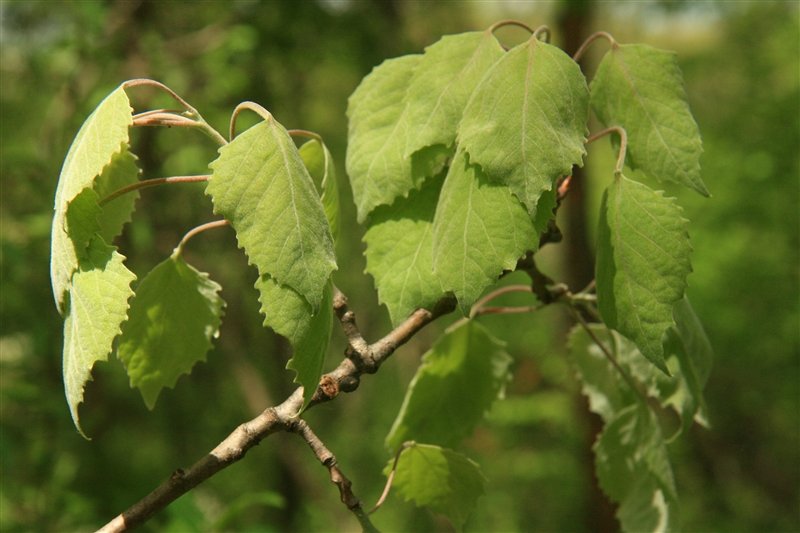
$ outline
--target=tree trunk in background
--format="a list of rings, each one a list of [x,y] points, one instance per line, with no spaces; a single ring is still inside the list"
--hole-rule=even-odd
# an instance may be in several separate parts
[[[574,167],[568,196],[562,207],[562,231],[564,238],[562,246],[565,281],[573,292],[581,290],[594,278],[594,258],[587,231],[588,190],[584,168]],[[619,531],[619,526],[615,517],[615,507],[600,489],[594,470],[594,458],[591,447],[602,429],[602,421],[600,417],[590,412],[585,397],[578,395],[576,407],[587,431],[586,438],[586,455],[584,459],[587,494],[585,523],[587,531],[602,533]],[[558,24],[557,35],[563,39],[563,49],[572,56],[590,33],[592,2],[588,0],[565,0],[558,15]]]

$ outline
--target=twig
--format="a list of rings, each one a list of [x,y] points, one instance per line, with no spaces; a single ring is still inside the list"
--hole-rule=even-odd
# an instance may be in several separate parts
[[[338,466],[336,458],[313,431],[305,420],[296,417],[287,430],[296,434],[305,440],[320,463],[328,469],[330,476],[331,482],[335,484],[339,490],[342,503],[355,515],[365,532],[374,532],[378,531],[371,522],[368,516],[364,511],[359,500],[352,491],[352,483],[344,474]]]
[[[150,517],[190,490],[228,466],[240,460],[248,450],[272,433],[289,430],[303,404],[303,387],[298,387],[282,404],[267,409],[254,419],[239,426],[213,450],[209,454],[186,470],[178,470],[151,493],[112,520],[99,530],[105,533],[125,531],[144,522]],[[451,298],[444,298],[432,310],[418,309],[387,335],[369,346],[368,350],[374,359],[375,369],[399,347],[406,342],[425,326],[437,318],[454,310],[456,302]],[[364,367],[352,361],[358,356],[345,357],[335,370],[323,376],[308,408],[336,397],[338,393],[355,391]],[[346,309],[346,298],[339,292],[339,307]],[[353,329],[357,330],[353,320]]]

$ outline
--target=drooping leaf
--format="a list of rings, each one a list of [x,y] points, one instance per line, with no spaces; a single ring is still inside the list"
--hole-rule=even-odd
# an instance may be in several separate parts
[[[333,324],[332,293],[332,284],[329,280],[325,285],[321,305],[315,314],[306,300],[290,287],[279,285],[274,279],[267,276],[261,276],[255,284],[260,293],[261,311],[265,317],[264,324],[289,340],[293,349],[293,355],[286,367],[296,372],[295,382],[304,387],[304,408],[316,391],[322,372]]]
[[[471,320],[443,335],[423,357],[422,363],[410,384],[400,411],[386,440],[387,448],[398,449],[403,442],[410,440],[454,448],[464,437],[469,436],[497,397],[502,394],[505,385],[510,378],[509,369],[511,358],[505,350],[505,344],[492,336],[481,324]]]
[[[416,504],[447,516],[457,531],[462,530],[478,499],[484,492],[485,479],[477,464],[465,456],[454,451],[436,446],[414,443],[402,451],[398,462],[393,484],[394,490],[407,501],[412,501]],[[383,470],[386,475],[391,471],[393,461]]]
[[[431,308],[444,294],[441,284],[433,271],[433,239],[432,234],[434,214],[443,180],[441,176],[426,181],[419,191],[412,191],[407,198],[399,198],[390,206],[379,206],[372,214],[364,239],[367,246],[365,254],[367,262],[366,271],[373,276],[380,301],[387,306],[392,323],[397,325],[417,308]]]
[[[340,202],[334,163],[331,155],[326,145],[318,140],[312,140],[303,144],[299,150],[300,156],[318,188],[323,206],[331,231],[334,243],[338,238],[340,223]]]
[[[74,423],[79,432],[85,436],[79,424],[78,406],[83,400],[84,386],[91,378],[91,371],[96,361],[106,361],[114,340],[120,332],[120,327],[126,318],[128,309],[128,300],[133,293],[129,286],[136,276],[123,265],[124,257],[97,237],[90,242],[85,253],[80,259],[78,270],[74,273],[65,310],[63,362],[63,375],[67,400]]]
[[[220,155],[210,166],[213,172],[206,189],[212,198],[215,212],[228,219],[236,232],[238,241],[261,276],[268,275],[281,284],[293,289],[310,303],[315,313],[319,308],[326,283],[336,266],[331,233],[319,195],[294,143],[284,128],[271,117],[241,134],[220,150]]]
[[[594,446],[597,478],[602,489],[609,497],[620,504],[617,513],[623,531],[638,532],[642,531],[665,532],[674,529],[677,521],[677,498],[673,476],[663,436],[654,413],[643,403],[634,403],[619,412],[606,425]]]
[[[405,101],[405,96],[409,81],[422,55],[408,55],[384,61],[366,76],[348,100],[348,143],[346,157],[346,167],[352,188],[359,222],[364,222],[368,214],[377,206],[391,204],[396,198],[405,196],[425,179],[424,174],[413,172],[412,158],[405,156],[408,122]]]
[[[541,194],[552,189],[557,178],[571,174],[572,165],[582,165],[589,101],[585,79],[576,63],[560,49],[533,37],[512,49],[489,70],[467,104],[458,132],[458,142],[469,155],[470,163],[479,165],[491,180],[508,185],[533,216]]]
[[[622,126],[628,135],[627,154],[632,168],[641,168],[645,175],[664,181],[676,182],[694,189],[704,196],[710,195],[700,175],[700,160],[702,144],[698,128],[690,110],[680,70],[674,53],[639,44],[613,46],[600,63],[591,85],[591,104],[599,119],[607,126]]]
[[[94,190],[100,200],[117,190],[137,182],[140,172],[136,162],[138,158],[129,151],[125,150],[119,154],[115,155],[110,163],[96,180]],[[116,198],[104,204],[99,217],[99,233],[106,242],[112,242],[122,231],[124,225],[130,221],[136,201],[139,197],[138,191],[132,191]]]
[[[75,247],[70,241],[66,225],[66,215],[69,203],[87,188],[91,188],[95,180],[111,162],[115,155],[126,149],[129,143],[128,129],[132,124],[132,109],[124,89],[120,86],[106,97],[86,120],[77,134],[68,152],[61,170],[55,196],[54,215],[51,234],[51,280],[55,301],[60,313],[64,314],[66,293],[73,273],[78,269],[78,258],[74,251]],[[92,223],[92,221],[72,223],[83,225]]]
[[[148,408],[152,410],[163,387],[174,387],[180,375],[190,373],[193,366],[200,361],[205,361],[207,352],[212,348],[212,338],[217,336],[225,303],[219,296],[220,286],[203,273],[188,265],[178,253],[174,254],[153,268],[142,280],[136,289],[136,294],[131,303],[128,320],[123,326],[117,350],[117,354],[126,367],[130,380],[131,387],[138,387]]]
[[[604,429],[594,446],[597,473],[603,492],[620,504],[617,515],[624,531],[665,531],[674,528],[676,517],[677,495],[663,435],[656,415],[633,389],[620,372],[620,368],[634,379],[643,378],[650,384],[655,379],[678,381],[679,377],[666,378],[647,362],[632,343],[601,325],[589,325],[593,335],[606,349],[619,366],[612,364],[591,336],[581,328],[575,328],[570,336],[570,357],[576,368],[583,392],[589,400],[591,410],[599,414],[605,422]],[[655,395],[662,405],[666,405],[669,399]]]
[[[682,216],[682,211],[674,200],[639,183],[618,175],[605,193],[602,201],[598,237],[596,275],[598,306],[604,322],[635,342],[644,356],[664,372],[668,372],[664,362],[663,341],[667,330],[674,326],[673,307],[684,295],[686,278],[691,271],[690,258],[691,249],[686,228],[687,222]]]
[[[433,45],[427,47],[415,70],[406,94],[409,128],[405,156],[409,157],[423,147],[436,145],[451,146],[455,140],[457,127],[469,98],[490,66],[503,56],[503,49],[490,31],[484,31],[445,36]]]
[[[469,164],[463,151],[458,151],[451,164],[441,192],[433,223],[433,258],[434,270],[444,289],[453,291],[463,311],[467,311],[484,290],[495,282],[503,271],[513,269],[517,261],[525,252],[538,246],[535,228],[525,208],[506,186],[491,182],[479,168]]]

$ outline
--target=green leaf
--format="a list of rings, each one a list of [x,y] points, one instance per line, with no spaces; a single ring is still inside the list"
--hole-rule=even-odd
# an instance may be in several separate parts
[[[431,445],[413,443],[403,450],[398,460],[393,485],[397,493],[407,501],[412,501],[418,506],[426,507],[435,512],[441,513],[447,516],[457,530],[462,530],[478,499],[484,492],[485,479],[476,463],[463,455],[451,450]],[[385,468],[384,472],[387,476],[391,470],[393,461]]]
[[[619,175],[605,193],[602,201],[598,234],[596,273],[598,306],[604,322],[635,342],[644,356],[664,372],[668,372],[664,361],[663,338],[668,329],[674,326],[673,305],[684,296],[686,278],[691,271],[690,258],[691,249],[686,228],[687,222],[682,216],[682,211],[674,200],[641,184]]]
[[[462,117],[467,101],[490,66],[503,56],[503,49],[490,31],[447,35],[426,49],[414,72],[406,96],[408,119],[410,125],[405,153],[407,157],[427,146],[437,145],[450,146],[455,142],[457,126]]]
[[[137,182],[139,177],[140,171],[137,165],[138,158],[129,151],[125,150],[119,154],[115,155],[110,163],[96,180],[94,190],[100,200],[119,189]],[[132,191],[116,198],[103,205],[99,218],[99,233],[106,242],[112,242],[122,231],[124,225],[130,221],[136,201],[139,197],[139,191]]]
[[[87,188],[91,188],[95,180],[111,162],[115,155],[125,150],[129,143],[128,129],[132,124],[132,108],[121,85],[106,97],[86,120],[74,139],[63,164],[56,189],[54,212],[51,236],[51,280],[55,302],[60,313],[64,315],[66,295],[72,275],[79,267],[74,245],[70,243],[66,222],[66,215],[69,203]],[[80,225],[91,224],[90,220]]]
[[[212,197],[215,212],[225,217],[235,229],[238,241],[261,276],[268,275],[281,284],[293,289],[309,302],[315,312],[319,309],[326,283],[336,265],[331,233],[319,195],[294,143],[284,128],[271,117],[237,136],[232,142],[220,149],[220,156],[210,165],[213,173],[206,190]]]
[[[635,378],[642,378],[651,384],[657,379],[679,381],[678,377],[668,378],[654,369],[643,357],[632,343],[601,325],[590,325],[591,332],[605,347],[620,367],[613,365],[597,344],[582,328],[576,327],[570,335],[570,358],[575,366],[584,394],[589,400],[590,408],[604,419],[605,427],[594,446],[598,479],[604,492],[620,505],[617,514],[624,531],[665,531],[674,527],[677,503],[676,491],[663,435],[655,414],[622,376],[619,367]],[[664,406],[669,400],[654,394]],[[654,387],[650,392],[658,393]]]
[[[419,191],[412,191],[407,198],[399,198],[390,206],[379,206],[372,214],[364,239],[367,246],[365,253],[367,263],[366,271],[374,277],[380,302],[387,306],[393,324],[397,325],[418,307],[430,309],[445,293],[433,271],[433,221],[443,176],[426,180]]]
[[[63,374],[66,396],[72,417],[78,431],[85,436],[79,424],[78,405],[82,402],[85,384],[91,379],[91,371],[96,361],[106,361],[114,340],[120,332],[120,326],[126,318],[128,309],[128,300],[133,293],[129,286],[136,276],[123,265],[124,257],[116,252],[115,248],[106,244],[99,238],[94,238],[80,259],[78,270],[74,274],[65,310],[63,362]]]
[[[532,37],[508,52],[486,74],[467,105],[458,132],[459,145],[469,154],[470,163],[479,165],[491,179],[509,186],[514,193],[533,215],[540,197],[544,192],[552,189],[556,179],[571,174],[572,165],[582,165],[588,110],[588,92],[585,79],[576,63],[560,49]]]
[[[537,247],[536,232],[533,223],[522,205],[506,186],[491,182],[478,167],[468,164],[463,151],[459,151],[452,162],[440,194],[433,225],[433,258],[434,270],[445,290],[452,290],[465,313],[485,289],[495,282],[503,271],[515,268],[517,261],[526,251]]]
[[[505,350],[505,344],[491,335],[481,324],[471,320],[448,332],[423,356],[422,363],[410,384],[400,411],[386,440],[386,447],[397,450],[404,441],[413,440],[454,448],[464,437],[469,436],[503,390],[510,377],[509,367],[511,358]]]
[[[286,367],[296,372],[295,382],[304,387],[304,409],[316,391],[321,375],[333,325],[332,284],[329,280],[325,286],[321,304],[317,312],[313,313],[309,304],[302,296],[289,287],[283,286],[268,276],[261,276],[255,284],[260,293],[261,311],[265,318],[264,325],[288,339],[293,348],[293,355]]]
[[[597,478],[602,489],[609,497],[620,504],[616,514],[624,531],[638,532],[643,531],[663,532],[674,529],[677,521],[677,498],[673,476],[663,436],[654,413],[644,403],[635,403],[620,411],[605,427],[594,446]]]
[[[203,273],[188,265],[180,255],[174,254],[153,268],[138,285],[129,310],[129,318],[123,327],[117,350],[118,356],[125,366],[129,375],[131,387],[138,387],[148,408],[152,410],[163,387],[174,387],[179,377],[190,372],[195,363],[206,360],[206,355],[212,346],[212,339],[218,335],[224,303],[219,296],[220,286]]]
[[[664,181],[676,182],[694,189],[704,196],[710,196],[700,176],[700,157],[702,153],[702,143],[697,125],[689,108],[681,73],[674,53],[643,45],[615,45],[601,61],[591,85],[591,104],[599,119],[607,126],[622,126],[628,135],[627,154],[632,168],[641,168],[645,175]]]
[[[331,231],[334,242],[338,239],[340,224],[340,202],[335,169],[332,157],[326,145],[320,141],[312,140],[303,144],[298,151],[307,169],[314,180],[320,193],[322,203]]]
[[[398,197],[403,197],[421,184],[425,177],[424,173],[414,172],[411,158],[405,156],[408,127],[405,99],[408,82],[420,60],[422,55],[409,55],[385,61],[366,76],[348,100],[348,143],[346,157],[346,166],[353,192],[359,222],[364,222],[368,214],[378,205],[389,205]]]

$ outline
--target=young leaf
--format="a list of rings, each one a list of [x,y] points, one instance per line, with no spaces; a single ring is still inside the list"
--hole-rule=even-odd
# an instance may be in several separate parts
[[[133,293],[129,286],[136,276],[123,265],[124,257],[97,237],[90,242],[86,251],[80,259],[78,270],[73,275],[65,312],[63,362],[63,375],[67,400],[74,423],[79,432],[84,435],[79,422],[78,405],[82,402],[85,384],[91,379],[91,371],[96,361],[106,361],[114,340],[120,332],[120,326],[126,318],[128,309],[128,300]]]
[[[676,524],[677,495],[664,439],[654,413],[644,403],[635,403],[620,411],[606,425],[594,446],[597,478],[602,489],[609,497],[620,504],[617,513],[623,531],[637,532],[642,531],[664,532],[673,530]]]
[[[471,434],[474,429],[499,395],[510,378],[509,369],[511,358],[505,350],[505,344],[492,336],[481,324],[471,320],[448,332],[423,356],[422,363],[410,384],[400,411],[386,440],[387,448],[396,449],[405,441],[412,440],[449,447],[454,447],[465,437]]]
[[[512,49],[488,71],[468,103],[458,130],[458,142],[469,155],[470,163],[479,165],[491,180],[508,185],[533,216],[541,194],[552,189],[556,179],[571,173],[572,165],[582,165],[588,109],[588,91],[585,80],[577,64],[560,49],[532,37],[527,41]]]
[[[206,190],[212,197],[215,212],[229,220],[236,231],[238,241],[261,276],[268,275],[281,284],[293,289],[310,303],[314,313],[319,309],[326,283],[336,265],[331,234],[319,196],[294,143],[284,128],[271,117],[237,136],[233,141],[219,150],[220,156],[210,165],[213,173]]]
[[[684,296],[687,275],[691,272],[690,258],[691,249],[686,228],[687,222],[682,216],[682,211],[674,200],[641,184],[619,175],[605,193],[602,201],[598,234],[596,273],[598,306],[604,322],[635,342],[644,356],[664,372],[669,373],[664,361],[663,338],[667,330],[674,326],[673,305]]]
[[[127,149],[113,157],[110,163],[96,180],[94,186],[94,190],[100,200],[117,190],[137,182],[139,177],[140,171],[136,163],[138,158]],[[103,205],[98,222],[100,227],[99,233],[106,242],[112,242],[122,231],[124,225],[130,221],[136,201],[139,197],[138,191],[132,191],[114,199]]]
[[[434,215],[443,179],[443,175],[426,181],[418,191],[412,191],[407,198],[399,198],[390,206],[379,206],[372,214],[364,239],[367,246],[365,253],[367,262],[366,271],[373,276],[380,301],[387,306],[393,324],[397,325],[417,308],[431,308],[445,293],[433,271],[433,249],[432,232]]]
[[[299,153],[309,173],[314,180],[319,191],[325,214],[329,224],[334,243],[338,238],[340,223],[340,202],[334,163],[331,155],[326,145],[318,140],[311,140],[300,146]]]
[[[132,109],[124,89],[120,86],[106,97],[86,120],[73,141],[62,167],[56,191],[53,222],[51,236],[51,280],[55,302],[60,313],[64,314],[66,293],[73,273],[78,269],[78,258],[74,251],[75,246],[69,242],[68,231],[66,227],[66,214],[69,203],[79,195],[84,189],[91,188],[95,180],[111,162],[113,157],[127,148],[129,141],[128,129],[132,124]],[[77,224],[93,224],[92,220]]]
[[[398,461],[393,484],[397,493],[407,501],[412,501],[418,506],[426,507],[435,512],[441,513],[448,517],[458,532],[462,530],[478,499],[484,492],[485,479],[476,463],[463,455],[448,449],[430,445],[414,443],[402,451]],[[391,471],[393,461],[383,470],[386,475]]]
[[[205,274],[188,265],[180,255],[174,254],[156,266],[145,276],[137,287],[135,296],[130,305],[129,318],[123,327],[117,350],[118,356],[125,366],[129,375],[131,387],[138,387],[148,408],[152,410],[163,387],[174,387],[180,375],[189,373],[197,361],[205,361],[207,352],[212,346],[211,339],[217,336],[225,302],[217,295],[222,288]]]
[[[440,194],[433,225],[433,259],[434,269],[444,289],[453,291],[465,313],[486,288],[494,283],[502,272],[515,267],[518,259],[528,250],[537,248],[536,233],[533,223],[522,205],[506,186],[490,182],[480,168],[468,164],[464,151],[459,151],[452,162]]]
[[[702,144],[698,128],[689,108],[680,70],[674,54],[645,45],[631,45],[615,45],[601,61],[591,85],[591,104],[599,119],[607,126],[622,126],[627,132],[627,154],[632,168],[641,168],[646,175],[662,180],[675,182],[694,189],[704,196],[710,196],[700,176],[700,160]]]
[[[321,303],[318,310],[315,314],[306,300],[290,287],[280,285],[271,277],[264,275],[255,284],[260,293],[261,311],[265,317],[264,324],[289,340],[293,348],[293,355],[286,367],[296,372],[295,382],[304,387],[304,407],[308,404],[316,390],[321,376],[333,324],[332,293],[332,284],[329,280],[325,286]]]
[[[462,117],[467,101],[490,66],[503,56],[503,49],[490,31],[484,31],[445,36],[436,43],[426,48],[423,57],[418,63],[405,96],[408,107],[408,121],[411,125],[405,150],[406,157],[427,146],[437,145],[450,146],[455,142],[457,126]]]
[[[424,173],[414,172],[411,157],[405,157],[408,122],[404,97],[411,77],[422,56],[418,55],[409,55],[385,61],[366,76],[348,100],[348,143],[346,157],[346,166],[353,192],[359,222],[364,222],[368,214],[378,205],[389,205],[398,197],[403,197],[421,184],[425,177]]]

